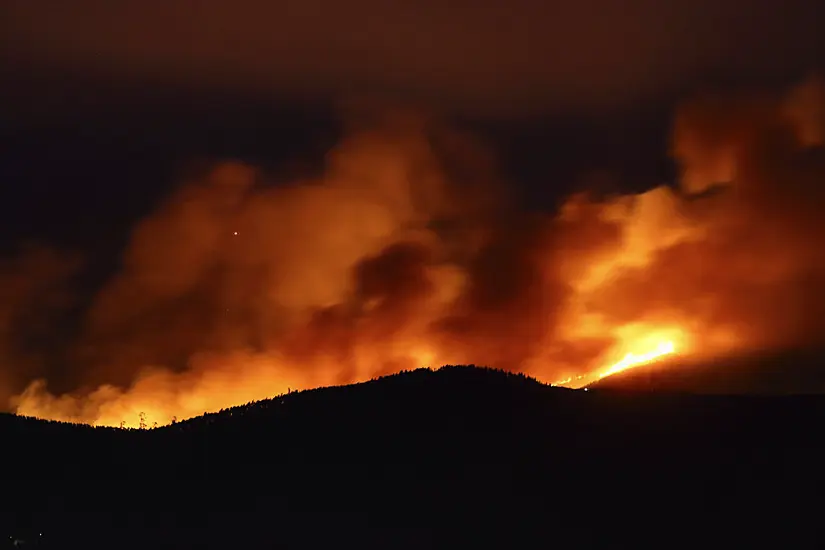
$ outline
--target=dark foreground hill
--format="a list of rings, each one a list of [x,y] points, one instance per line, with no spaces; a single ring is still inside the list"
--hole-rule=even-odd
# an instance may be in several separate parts
[[[151,431],[97,429],[0,416],[5,528],[9,533],[44,533],[39,546],[53,548],[372,548],[697,547],[772,545],[809,548],[823,542],[818,515],[825,470],[825,399],[818,397],[737,397],[578,391],[548,387],[525,377],[469,367],[450,367],[438,371],[420,370],[357,385],[296,393]]]

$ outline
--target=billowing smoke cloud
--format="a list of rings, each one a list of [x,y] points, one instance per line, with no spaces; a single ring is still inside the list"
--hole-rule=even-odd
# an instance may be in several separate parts
[[[96,390],[52,396],[40,380],[15,399],[20,413],[109,424],[135,423],[140,412],[160,423],[302,387],[361,380],[403,368],[469,362],[528,372],[550,382],[600,371],[630,352],[644,353],[663,338],[677,343],[680,353],[694,355],[808,344],[825,324],[825,261],[819,247],[825,237],[825,225],[819,219],[825,193],[823,85],[814,79],[783,97],[703,97],[680,107],[674,123],[672,152],[683,168],[680,184],[630,196],[605,197],[576,194],[556,214],[526,215],[508,201],[489,154],[472,140],[429,119],[398,112],[356,127],[329,155],[327,171],[319,180],[275,185],[253,167],[227,162],[185,185],[135,228],[120,272],[97,294],[71,358]]]
[[[59,336],[61,316],[72,304],[72,296],[69,292],[66,284],[81,264],[79,258],[38,245],[30,244],[21,248],[15,256],[0,263],[0,399],[7,401],[14,388],[40,375],[50,358],[48,350],[50,342]]]
[[[681,190],[685,194],[670,219],[684,218],[696,230],[688,231],[641,268],[622,272],[601,298],[602,308],[618,321],[630,320],[670,306],[699,320],[702,326],[723,327],[753,345],[770,346],[812,339],[824,312],[825,259],[820,251],[825,238],[825,225],[821,220],[821,209],[825,203],[825,158],[820,137],[825,121],[822,110],[823,85],[816,79],[793,90],[785,99],[761,98],[703,98],[684,106],[677,116],[673,137],[674,153],[684,169]]]

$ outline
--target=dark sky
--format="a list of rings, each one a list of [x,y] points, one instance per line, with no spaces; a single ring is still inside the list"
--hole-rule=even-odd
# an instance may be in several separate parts
[[[2,247],[32,237],[93,247],[115,242],[135,218],[145,213],[194,158],[237,157],[286,170],[313,164],[335,138],[335,105],[344,98],[370,96],[417,102],[472,121],[494,143],[517,180],[526,182],[527,193],[546,198],[587,170],[606,169],[641,187],[657,184],[670,173],[663,162],[669,111],[679,96],[703,86],[781,85],[823,65],[822,2],[815,0],[681,0],[666,2],[647,0],[553,2],[538,0],[498,2],[422,0],[416,2],[307,0],[279,2],[261,0],[139,1],[77,0],[73,2],[2,0],[0,7],[0,116],[5,128],[0,159]]]
[[[73,73],[118,81],[123,78],[196,89],[205,87],[278,96],[327,97],[350,91],[396,91],[405,95],[413,94],[469,113],[502,116],[629,106],[694,83],[700,77],[716,74],[736,79],[772,78],[807,69],[816,62],[821,32],[821,6],[813,0],[754,1],[712,0],[662,2],[650,0],[552,2],[533,0],[498,2],[424,0],[406,3],[372,0],[271,2],[263,0],[150,2],[89,0],[37,3],[21,0],[5,2],[4,29],[6,58],[32,70],[62,68]]]

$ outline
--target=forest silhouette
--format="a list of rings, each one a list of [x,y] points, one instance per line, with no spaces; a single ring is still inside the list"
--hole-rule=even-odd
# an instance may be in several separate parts
[[[296,392],[153,429],[96,428],[6,415],[0,416],[0,436],[5,454],[4,485],[8,512],[2,517],[9,544],[27,532],[33,548],[266,548],[285,547],[424,548],[448,546],[529,547],[538,542],[566,547],[610,546],[650,542],[670,546],[729,535],[737,544],[767,540],[772,525],[784,525],[777,540],[791,546],[796,538],[809,541],[816,524],[806,522],[825,463],[818,422],[825,416],[825,399],[816,396],[773,397],[648,393],[591,388],[588,392],[548,386],[525,376],[470,365],[408,371],[361,384]]]

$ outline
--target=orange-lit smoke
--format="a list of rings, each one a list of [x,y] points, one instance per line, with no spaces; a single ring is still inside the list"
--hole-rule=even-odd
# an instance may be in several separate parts
[[[825,264],[820,249],[825,227],[819,219],[824,190],[822,84],[812,80],[784,97],[700,98],[679,108],[673,129],[672,153],[684,169],[679,187],[660,187],[642,194],[602,198],[576,194],[554,215],[525,214],[511,207],[488,154],[473,141],[426,118],[395,113],[366,128],[358,127],[329,154],[327,171],[320,180],[273,185],[254,167],[228,162],[184,186],[135,228],[119,274],[98,293],[70,360],[84,367],[86,390],[54,396],[40,379],[15,398],[18,413],[107,425],[137,425],[139,413],[160,424],[299,388],[356,381],[404,369],[453,363],[473,363],[526,372],[548,382],[589,380],[666,353],[696,355],[809,343],[825,323]]]
[[[48,344],[52,341],[52,332],[62,319],[61,312],[73,302],[67,287],[68,278],[77,272],[80,265],[80,258],[74,255],[61,253],[49,248],[30,243],[23,246],[15,258],[0,261],[0,401],[7,402],[14,392],[14,388],[26,383],[40,374],[49,358]]]

